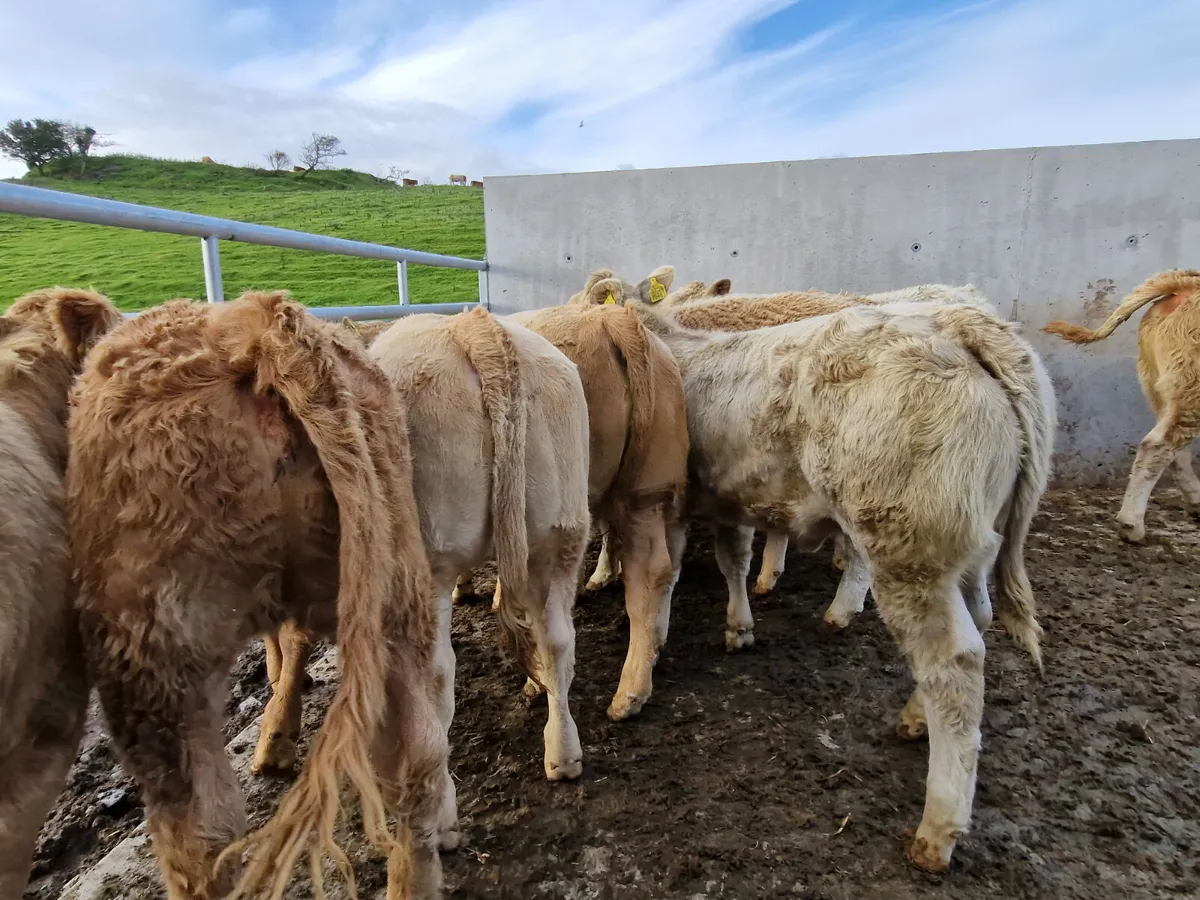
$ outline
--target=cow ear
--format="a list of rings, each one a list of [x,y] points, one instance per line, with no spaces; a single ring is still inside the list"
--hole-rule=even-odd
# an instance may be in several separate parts
[[[590,274],[584,286],[584,293],[590,293],[595,284],[600,281],[605,279],[609,279],[613,277],[612,271],[607,269],[597,269]]]
[[[638,284],[637,291],[641,301],[649,303],[658,303],[667,296],[675,274],[673,267],[669,266],[660,266],[645,279]]]
[[[591,285],[587,292],[586,301],[588,305],[624,305],[624,292],[622,283],[619,279],[610,277],[598,280]]]
[[[712,283],[709,288],[709,292],[712,296],[717,297],[724,296],[730,293],[731,287],[731,280],[728,278],[722,278]]]
[[[87,353],[103,336],[121,320],[120,313],[108,298],[95,291],[63,291],[52,299],[51,315],[60,348],[76,365],[80,364]]]

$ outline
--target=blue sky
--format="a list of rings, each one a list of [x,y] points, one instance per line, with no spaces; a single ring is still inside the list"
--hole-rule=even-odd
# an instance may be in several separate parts
[[[0,62],[0,119],[43,116],[81,120],[112,136],[115,150],[247,164],[278,147],[294,154],[311,130],[339,134],[348,152],[343,163],[380,174],[393,165],[442,183],[448,173],[491,174],[685,165],[1200,136],[1200,71],[1194,49],[1200,42],[1200,0],[843,0],[421,0],[57,0],[51,11],[27,0],[0,0],[0,32],[8,38]],[[22,166],[0,161],[0,175],[19,174]]]

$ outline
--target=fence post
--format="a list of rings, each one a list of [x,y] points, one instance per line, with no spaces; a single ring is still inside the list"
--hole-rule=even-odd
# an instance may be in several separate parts
[[[207,301],[211,303],[218,303],[224,301],[222,279],[219,256],[218,239],[214,234],[200,239],[202,243],[201,247],[205,279]]]
[[[409,303],[408,272],[407,267],[407,261],[401,261],[397,263],[397,273],[399,293],[399,304],[406,307]]]
[[[479,298],[480,304],[486,309],[490,309],[488,275],[488,268],[478,270]]]

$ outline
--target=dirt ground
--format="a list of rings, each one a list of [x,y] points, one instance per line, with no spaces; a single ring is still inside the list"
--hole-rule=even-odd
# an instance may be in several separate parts
[[[1160,490],[1152,500],[1146,545],[1131,548],[1116,540],[1112,520],[1119,492],[1067,490],[1046,495],[1027,553],[1045,631],[1046,677],[995,628],[988,634],[987,694],[973,830],[959,844],[950,874],[938,879],[914,871],[903,861],[903,834],[921,818],[927,746],[898,741],[892,728],[912,684],[871,604],[846,635],[825,639],[813,631],[837,584],[828,549],[815,555],[792,554],[775,594],[754,600],[757,644],[747,653],[723,652],[724,585],[705,537],[695,532],[673,606],[670,637],[656,671],[655,694],[639,718],[617,725],[604,716],[626,651],[627,629],[619,586],[578,599],[577,674],[570,700],[586,753],[584,775],[575,783],[549,784],[541,768],[545,700],[526,701],[518,674],[498,667],[492,617],[485,602],[457,610],[458,702],[451,743],[466,847],[444,857],[449,897],[574,900],[745,898],[1099,898],[1200,897],[1200,721],[1200,529],[1174,490]],[[93,728],[60,805],[45,828],[27,900],[54,900],[69,877],[86,868],[141,821],[137,792],[122,774],[98,727]],[[240,661],[231,681],[229,738],[254,719],[267,697],[262,651],[257,647]],[[257,779],[250,788],[250,809],[260,821],[285,784]],[[359,867],[361,897],[378,896],[384,884],[383,862],[365,859]],[[316,723],[333,684],[319,677],[308,694],[306,722]],[[142,878],[111,895],[146,899],[166,896],[154,880]],[[310,897],[300,873],[288,897]]]

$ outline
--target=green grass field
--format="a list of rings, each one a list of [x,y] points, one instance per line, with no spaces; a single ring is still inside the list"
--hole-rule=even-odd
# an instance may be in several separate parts
[[[470,258],[483,258],[484,242],[482,191],[473,188],[430,186],[402,188],[353,170],[315,171],[307,176],[209,164],[118,156],[95,157],[85,177],[26,175],[19,183],[370,242]],[[0,310],[29,290],[55,285],[94,287],[126,309],[144,308],[174,297],[205,298],[199,239],[118,228],[0,215]],[[372,305],[398,302],[395,263],[221,241],[220,250],[225,296],[231,298],[248,288],[287,289],[307,305]],[[415,303],[472,301],[478,298],[477,272],[410,265],[409,276],[410,299]]]

